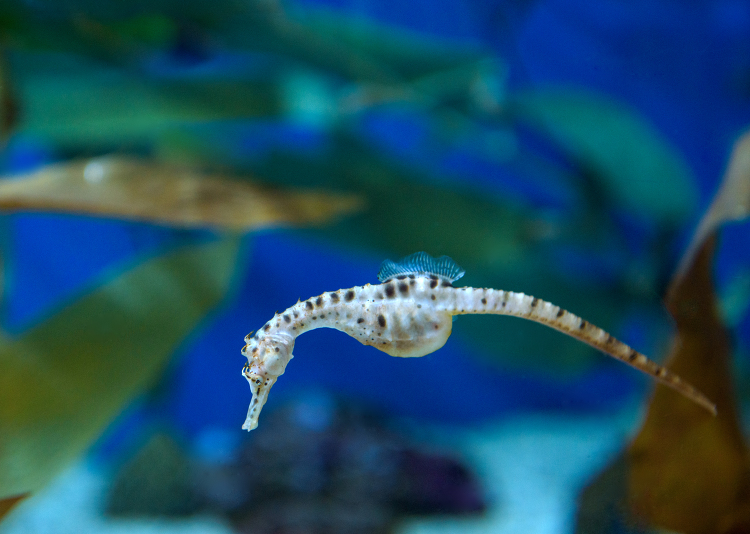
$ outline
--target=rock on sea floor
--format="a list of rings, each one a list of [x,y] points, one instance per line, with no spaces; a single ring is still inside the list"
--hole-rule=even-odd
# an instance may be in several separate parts
[[[490,503],[487,513],[481,518],[451,518],[406,520],[398,530],[399,534],[573,534],[575,526],[576,501],[581,490],[625,445],[637,425],[641,414],[637,409],[603,416],[581,417],[554,415],[526,415],[487,425],[476,431],[462,432],[454,441],[482,480]]]

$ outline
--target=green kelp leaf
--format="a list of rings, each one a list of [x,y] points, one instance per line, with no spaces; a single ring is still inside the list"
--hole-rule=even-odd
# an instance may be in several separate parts
[[[228,0],[213,2],[157,2],[121,7],[116,3],[95,3],[75,0],[54,7],[54,16],[40,16],[40,9],[23,2],[11,2],[5,17],[0,16],[0,28],[16,48],[62,51],[103,59],[112,64],[138,63],[138,55],[151,47],[166,48],[180,46],[179,37],[194,39],[197,49],[213,39],[226,46],[256,52],[268,52],[308,68],[318,69],[348,80],[389,83],[411,80],[485,56],[476,45],[422,34],[366,20],[361,17],[340,14],[329,9],[275,2],[232,2]]]
[[[266,51],[299,61],[304,65],[335,74],[356,82],[392,83],[412,80],[440,70],[454,68],[460,64],[477,59],[480,55],[476,46],[440,39],[350,16],[343,16],[329,10],[304,6],[287,9],[284,3],[254,4],[245,3],[245,11],[235,12],[232,18],[216,25],[226,40],[235,46],[256,51]]]
[[[186,166],[172,165],[149,160],[120,156],[110,156],[49,165],[29,174],[0,181],[0,210],[47,211],[79,213],[150,222],[180,227],[210,227],[240,231],[246,231],[273,226],[290,226],[321,223],[342,214],[357,210],[362,204],[357,196],[309,190],[282,190],[220,175],[203,173]]]
[[[86,448],[132,397],[152,382],[183,340],[226,295],[237,259],[239,239],[229,238],[209,243],[182,248],[133,267],[67,305],[58,313],[15,340],[0,344],[0,498],[37,490],[52,478],[63,466]]]
[[[0,147],[1,149],[16,126],[18,118],[18,104],[16,100],[15,90],[11,81],[11,76],[7,64],[4,50],[0,48]]]
[[[223,120],[275,116],[281,112],[278,90],[271,80],[256,80],[201,78],[156,80],[121,69],[109,67],[72,55],[16,52],[10,62],[23,112],[18,127],[18,133],[42,137],[63,150],[84,147],[90,151],[151,144],[167,131],[196,123]]]
[[[679,153],[658,131],[635,111],[616,101],[582,91],[551,89],[517,94],[511,99],[509,111],[518,120],[536,127],[548,135],[575,159],[582,169],[590,172],[613,204],[621,206],[635,213],[658,218],[663,222],[679,224],[691,214],[697,203],[697,192],[688,167]]]

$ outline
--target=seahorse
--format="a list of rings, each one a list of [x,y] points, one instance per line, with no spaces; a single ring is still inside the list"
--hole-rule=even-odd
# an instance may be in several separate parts
[[[282,313],[278,313],[257,332],[248,334],[242,353],[248,359],[241,372],[250,384],[252,399],[243,429],[251,430],[257,427],[260,413],[265,404],[270,390],[291,359],[296,337],[310,330],[325,327],[337,329],[392,356],[403,357],[421,357],[442,348],[451,334],[454,315],[493,314],[514,316],[538,322],[579,340],[649,375],[716,415],[716,406],[707,397],[681,378],[615,338],[607,332],[574,314],[551,303],[523,293],[486,288],[454,287],[453,283],[464,275],[465,271],[446,255],[435,259],[422,251],[403,258],[400,262],[384,261],[378,274],[381,284],[359,286],[324,293],[294,305]]]

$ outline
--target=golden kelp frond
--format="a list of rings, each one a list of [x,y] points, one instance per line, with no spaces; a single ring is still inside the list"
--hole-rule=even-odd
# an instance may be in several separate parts
[[[724,222],[743,219],[750,214],[750,130],[735,143],[731,158],[722,183],[709,208],[700,221],[689,246],[672,281],[673,285],[678,283],[680,279],[690,267],[699,249],[712,233]]]
[[[16,495],[16,496],[0,499],[0,521],[6,515],[20,502],[30,495],[27,493]]]
[[[0,499],[38,490],[48,482],[70,461],[84,451],[131,399],[154,381],[181,342],[226,296],[237,264],[240,240],[234,237],[197,245],[187,246],[123,270],[80,298],[65,305],[60,312],[27,331],[18,339],[0,341]]]
[[[356,196],[318,191],[286,190],[267,187],[245,180],[232,179],[219,175],[207,175],[189,168],[126,157],[112,156],[51,165],[29,174],[0,182],[0,209],[10,210],[67,212],[143,221],[184,228],[205,227],[241,231],[277,226],[290,226],[322,223],[336,216],[356,210],[362,204]]]
[[[604,472],[582,495],[578,534],[597,531],[612,522],[611,510],[620,510],[620,532],[642,531],[642,526],[651,526],[688,534],[714,534],[750,532],[750,494],[747,490],[750,479],[750,459],[739,421],[731,376],[731,345],[729,335],[721,320],[712,279],[712,269],[717,230],[723,222],[746,216],[750,189],[750,138],[746,135],[737,144],[720,190],[698,229],[681,268],[675,276],[665,301],[677,327],[671,355],[665,365],[696,386],[716,403],[719,415],[715,418],[657,385],[644,425],[624,455]],[[604,493],[621,502],[601,502],[596,496]]]
[[[750,479],[750,457],[739,422],[731,376],[731,345],[728,333],[721,321],[712,278],[712,268],[717,229],[725,222],[746,217],[750,206],[750,135],[746,134],[736,144],[722,184],[708,211],[702,220],[668,292],[666,304],[676,323],[677,331],[668,367],[691,381],[717,403],[717,419],[707,418],[690,407],[669,397],[663,388],[657,388],[644,425],[627,452],[629,467],[628,498],[632,512],[639,520],[688,534],[750,531],[750,496],[747,492],[747,484]]]
[[[746,532],[750,530],[750,498],[745,489],[750,476],[750,464],[747,450],[739,424],[731,378],[731,347],[729,337],[720,319],[711,279],[714,239],[713,234],[701,247],[691,266],[668,296],[667,305],[676,322],[677,330],[672,353],[667,364],[671,370],[690,380],[717,404],[718,414],[716,418],[707,417],[680,400],[672,398],[664,388],[657,387],[645,423],[626,453],[629,470],[627,498],[631,512],[637,520],[687,534]]]

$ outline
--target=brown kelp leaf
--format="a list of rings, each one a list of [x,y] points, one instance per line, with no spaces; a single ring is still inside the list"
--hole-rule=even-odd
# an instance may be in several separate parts
[[[82,452],[133,396],[152,382],[183,340],[227,294],[238,256],[239,239],[233,237],[199,245],[188,246],[139,264],[123,272],[66,306],[58,313],[14,340],[0,342],[0,499],[38,490],[72,459]]]
[[[674,279],[673,284],[679,280],[692,263],[693,257],[703,243],[720,225],[726,221],[740,220],[750,214],[750,130],[741,136],[734,146],[729,165],[725,173],[724,179],[709,208],[700,221],[689,246],[681,261],[680,265]]]
[[[0,209],[69,212],[145,221],[180,227],[210,227],[242,231],[267,227],[321,223],[337,215],[355,210],[361,205],[357,197],[314,191],[295,191],[274,189],[246,181],[230,179],[219,175],[206,175],[188,168],[125,157],[110,156],[47,166],[31,174],[0,182]]]
[[[30,495],[27,493],[16,495],[16,496],[0,499],[0,521],[6,515],[20,502],[24,499]]]
[[[712,418],[661,387],[657,387],[644,425],[627,452],[629,467],[628,498],[632,512],[637,520],[688,534],[739,532],[736,528],[742,524],[744,533],[750,531],[750,462],[739,424],[730,373],[731,349],[727,333],[721,322],[711,279],[711,270],[715,238],[711,237],[703,244],[691,267],[677,284],[673,286],[667,299],[667,305],[676,322],[677,332],[673,351],[667,366],[702,391],[717,404],[718,417]]]
[[[0,49],[0,148],[6,142],[16,125],[18,117],[18,106],[10,79],[10,73],[2,49]]]
[[[736,534],[750,532],[750,456],[740,427],[731,377],[731,346],[729,336],[721,320],[712,280],[712,266],[717,230],[722,223],[746,215],[750,189],[750,138],[746,135],[737,144],[720,190],[698,229],[680,269],[676,274],[666,297],[666,304],[676,323],[677,332],[667,367],[694,385],[716,403],[719,415],[714,418],[658,384],[643,427],[622,458],[604,472],[582,495],[577,533],[581,534],[600,531],[612,525],[614,515],[620,532],[642,532],[641,526],[649,525],[689,534]],[[621,502],[597,503],[596,494],[621,495]],[[623,476],[608,476],[624,466]],[[620,491],[613,491],[607,484],[620,485]]]

